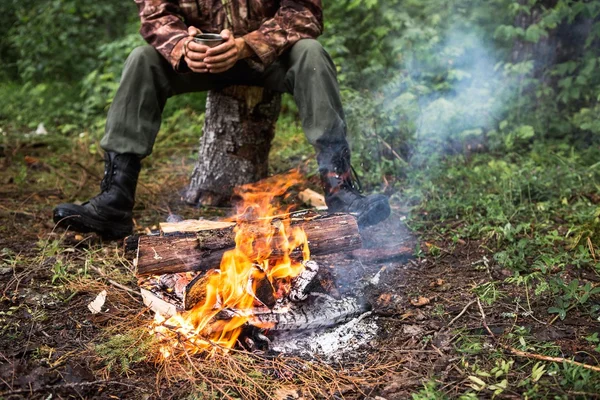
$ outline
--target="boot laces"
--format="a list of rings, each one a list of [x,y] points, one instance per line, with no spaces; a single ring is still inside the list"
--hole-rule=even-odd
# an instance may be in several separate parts
[[[352,165],[350,165],[351,174],[349,180],[350,180],[350,184],[354,190],[355,190],[359,193],[362,193],[363,189],[362,185],[357,173]]]
[[[115,162],[111,162],[105,161],[104,175],[100,185],[101,192],[93,198],[98,199],[103,197],[110,189],[112,182],[112,178],[116,173],[117,166]]]
[[[343,176],[342,180],[341,185],[347,189],[358,194],[361,194],[363,189],[361,182],[353,166],[349,164],[349,169],[348,173]],[[341,177],[343,175],[337,175]]]

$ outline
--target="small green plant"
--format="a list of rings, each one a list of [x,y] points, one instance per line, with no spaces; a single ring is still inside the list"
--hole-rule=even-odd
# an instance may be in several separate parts
[[[552,281],[554,282],[555,291],[563,292],[555,299],[555,306],[549,308],[548,312],[552,314],[557,314],[560,319],[564,320],[568,311],[578,306],[585,305],[591,297],[600,294],[600,287],[593,287],[589,281],[582,285],[577,278],[566,284],[560,277]]]
[[[480,393],[491,392],[493,398],[501,394],[507,389],[509,384],[508,380],[508,376],[512,367],[513,367],[514,361],[510,360],[501,359],[496,361],[495,365],[491,370],[487,371],[481,368],[476,364],[471,366],[473,373],[467,377],[470,382],[468,386],[472,388],[475,392]]]
[[[108,341],[95,346],[95,352],[101,359],[105,366],[105,371],[109,374],[113,372],[120,374],[128,374],[134,364],[141,362],[147,359],[153,346],[153,338],[148,331],[141,328],[122,334],[113,335]]]
[[[505,295],[498,289],[496,284],[493,280],[489,282],[486,282],[474,288],[473,291],[478,295],[480,299],[488,305],[492,305],[494,303],[500,298]]]
[[[66,281],[68,276],[68,269],[69,265],[61,260],[56,260],[52,268],[53,273],[52,276],[51,281],[54,285],[57,281]]]
[[[594,332],[593,334],[586,337],[585,336],[585,340],[594,345],[595,345],[595,351],[600,353],[600,337],[598,333],[599,332]]]
[[[442,392],[438,388],[438,383],[433,380],[429,380],[423,384],[423,388],[415,393],[411,394],[412,400],[434,400],[447,399],[448,397]]]

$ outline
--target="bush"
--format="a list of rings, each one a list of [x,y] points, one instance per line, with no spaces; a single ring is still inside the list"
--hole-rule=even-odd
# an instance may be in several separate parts
[[[128,20],[135,15],[134,2],[81,0],[48,0],[42,1],[24,0],[5,0],[0,7],[0,12],[17,21],[4,28],[1,48],[12,56],[12,72],[16,72],[18,78],[27,81],[77,81],[94,68],[99,45],[113,40],[123,35]]]

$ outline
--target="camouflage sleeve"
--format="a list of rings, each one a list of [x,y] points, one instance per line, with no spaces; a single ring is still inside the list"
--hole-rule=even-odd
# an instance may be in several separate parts
[[[188,37],[187,30],[187,26],[184,22],[180,9],[176,1],[166,0],[135,0],[138,7],[141,23],[140,33],[147,42],[159,51],[166,60],[169,61],[175,70],[179,70],[183,54],[184,39]]]
[[[258,30],[251,32],[243,37],[246,42],[253,50],[265,66],[270,64],[286,50],[301,39],[310,38],[314,39],[322,33],[323,27],[322,7],[321,0],[281,0],[281,4],[279,9],[273,18],[266,21],[262,24]]]

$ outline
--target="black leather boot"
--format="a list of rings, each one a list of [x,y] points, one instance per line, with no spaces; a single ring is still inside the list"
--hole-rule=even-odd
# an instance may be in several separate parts
[[[58,205],[53,212],[54,222],[61,226],[79,232],[95,232],[107,239],[115,239],[124,237],[132,233],[133,227],[132,213],[138,176],[141,168],[141,161],[139,156],[131,154],[119,154],[108,151],[105,155],[105,166],[104,177],[101,183],[101,193],[81,205],[66,203]]]
[[[332,146],[319,152],[317,157],[321,179],[325,193],[325,200],[330,212],[343,212],[355,215],[359,226],[364,227],[376,224],[386,219],[390,214],[390,208],[388,198],[380,194],[374,194],[367,196],[361,194],[357,179],[353,178],[353,172],[350,162],[350,150],[345,146]]]

